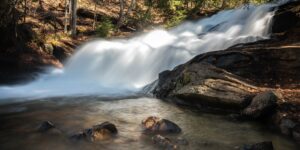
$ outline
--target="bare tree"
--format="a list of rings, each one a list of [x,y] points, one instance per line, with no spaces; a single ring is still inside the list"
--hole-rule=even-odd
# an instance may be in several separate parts
[[[119,19],[117,25],[118,28],[122,26],[124,18],[124,0],[119,0],[120,4],[120,6]]]
[[[25,23],[26,22],[27,10],[27,0],[24,0],[24,11],[23,22]]]
[[[95,2],[94,7],[94,17],[93,26],[93,30],[95,30],[97,21],[97,2]]]
[[[77,20],[77,0],[71,0],[71,34],[74,38],[76,36],[76,32]]]
[[[64,18],[65,16],[64,21],[64,32],[67,33],[68,31],[68,27],[67,29],[69,21],[68,20],[69,16],[68,18],[69,14],[69,8],[68,10],[69,6],[68,8],[70,1],[69,0],[65,0],[65,14]]]
[[[129,13],[131,13],[134,8],[135,10],[136,4],[136,0],[131,0],[131,3],[128,9],[126,17],[127,16],[131,14]]]

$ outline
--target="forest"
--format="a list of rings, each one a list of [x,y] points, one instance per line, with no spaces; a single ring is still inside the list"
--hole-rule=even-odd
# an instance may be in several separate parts
[[[300,143],[300,0],[294,0],[0,0],[0,81],[0,150],[26,149],[33,150],[57,149],[62,150],[130,150],[134,149],[153,150],[287,150],[298,150]]]

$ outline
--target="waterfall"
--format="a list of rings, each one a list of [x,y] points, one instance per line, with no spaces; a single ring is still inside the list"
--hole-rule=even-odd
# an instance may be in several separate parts
[[[222,11],[208,18],[193,22],[186,22],[171,30],[157,29],[130,39],[110,40],[97,40],[91,41],[79,47],[77,52],[66,63],[64,69],[49,69],[47,74],[41,75],[37,80],[25,85],[0,87],[0,99],[17,98],[28,99],[44,97],[63,96],[86,95],[113,96],[124,96],[132,94],[138,91],[144,86],[152,82],[158,78],[158,74],[164,70],[171,69],[180,64],[184,63],[198,54],[216,50],[222,50],[239,43],[246,43],[269,38],[269,34],[272,18],[276,4],[267,4],[258,6],[241,7],[236,9]]]

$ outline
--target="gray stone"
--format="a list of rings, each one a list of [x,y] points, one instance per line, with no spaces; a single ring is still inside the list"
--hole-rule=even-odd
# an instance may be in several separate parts
[[[285,118],[281,120],[280,123],[279,128],[280,126],[281,133],[282,133],[286,135],[290,135],[292,134],[292,130],[296,125],[296,123],[289,119]]]
[[[181,100],[186,103],[194,106],[198,104],[208,106],[218,107],[227,109],[228,108],[233,108],[239,110],[245,107],[245,103],[247,100],[257,88],[241,80],[240,77],[234,75],[222,69],[218,68],[206,63],[186,63],[188,64],[181,65],[173,69],[175,70],[162,72],[159,76],[158,84],[153,92],[157,97],[162,98],[169,98],[173,100],[175,98]]]
[[[258,118],[270,115],[271,114],[275,111],[277,104],[278,97],[277,97],[275,93],[271,91],[267,91],[256,95],[252,100],[251,104],[244,109],[241,113],[243,115],[257,119]]]

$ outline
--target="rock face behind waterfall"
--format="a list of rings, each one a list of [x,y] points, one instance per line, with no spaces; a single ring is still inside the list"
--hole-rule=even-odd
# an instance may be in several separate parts
[[[284,134],[291,136],[300,143],[299,133],[300,119],[300,36],[300,1],[295,1],[279,6],[273,18],[273,22],[271,39],[247,44],[242,44],[236,45],[225,50],[211,52],[199,55],[186,63],[178,66],[172,70],[161,72],[156,86],[152,93],[159,98],[173,102],[203,109],[210,108],[238,112],[243,115],[253,119],[264,118],[264,120],[269,120],[272,126],[274,126]]]
[[[171,71],[165,71],[159,74],[158,82],[156,87],[153,91],[154,95],[160,98],[175,99],[180,99],[192,104],[204,104],[224,106],[228,106],[236,108],[244,108],[245,104],[249,104],[252,97],[258,93],[266,90],[269,88],[300,88],[300,45],[299,41],[300,37],[300,19],[299,15],[300,9],[300,2],[292,2],[281,6],[280,6],[273,19],[275,28],[273,34],[272,39],[268,40],[260,41],[248,44],[242,44],[231,47],[226,50],[211,52],[199,55],[186,63],[176,67]],[[281,22],[284,14],[292,19],[290,25],[286,26],[275,25],[277,22]]]

